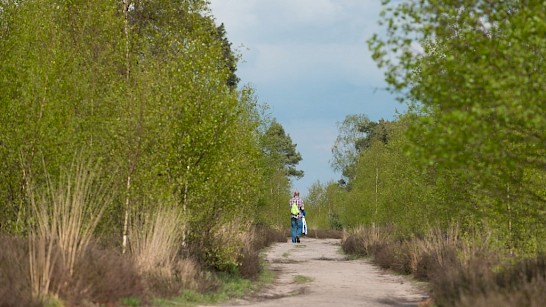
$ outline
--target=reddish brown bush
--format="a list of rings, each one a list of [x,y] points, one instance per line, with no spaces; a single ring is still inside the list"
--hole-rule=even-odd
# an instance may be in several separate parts
[[[497,274],[496,281],[499,287],[514,290],[518,290],[520,286],[537,281],[535,282],[540,283],[546,281],[546,255],[542,254],[537,256],[536,258],[526,259],[507,269]]]
[[[259,254],[259,250],[251,248],[245,248],[243,251],[241,256],[239,260],[240,265],[239,270],[240,275],[245,278],[249,279],[253,279],[257,278],[261,271],[261,266]]]
[[[260,252],[266,247],[278,242],[283,243],[287,241],[287,236],[282,231],[278,231],[261,225],[256,225],[250,232],[248,238],[242,248],[241,253],[238,259],[239,265],[240,263],[238,270],[240,275],[245,278],[254,279],[258,277],[261,271],[261,265]]]
[[[314,238],[319,238],[323,239],[325,238],[338,239],[342,239],[343,237],[343,233],[341,230],[325,229],[326,230],[320,229],[309,229],[307,237],[308,236]]]
[[[121,298],[143,296],[144,292],[143,284],[133,261],[127,255],[123,255],[117,250],[110,248],[100,248],[96,245],[91,245],[87,249],[83,258],[76,263],[74,274],[64,283],[60,287],[60,291],[59,295],[64,301],[74,304],[85,301],[103,304],[118,304]]]
[[[345,253],[352,255],[364,257],[365,256],[369,256],[368,251],[362,241],[362,240],[363,239],[356,235],[351,235],[342,240],[342,248]]]
[[[274,243],[283,243],[288,241],[288,237],[285,232],[269,228],[269,227],[261,225],[256,225],[253,230],[254,234],[253,244],[256,249],[260,250],[264,248],[269,246]]]
[[[358,229],[342,240],[343,250],[347,253],[360,256],[372,256],[375,263],[384,268],[392,269],[402,273],[413,273],[416,279],[430,281],[432,302],[438,306],[476,306],[480,307],[493,306],[499,307],[518,306],[542,306],[546,300],[546,255],[541,255],[533,259],[526,260],[504,269],[500,269],[501,255],[488,246],[486,240],[463,241],[456,227],[444,232],[437,229],[424,237],[416,237],[406,240],[395,237],[391,230],[377,229]]]
[[[0,306],[40,306],[39,302],[33,302],[30,282],[29,277],[28,246],[28,242],[22,239],[5,235],[0,235]]]
[[[379,243],[375,243],[372,247],[373,254],[374,258],[374,262],[382,268],[386,269],[390,269],[396,261],[395,256],[395,250],[396,246],[387,242],[383,242]]]
[[[490,260],[495,258],[482,254],[471,259],[467,265],[443,267],[443,274],[436,272],[435,277],[431,280],[433,288],[433,297],[436,304],[440,306],[460,306],[465,307],[475,306],[479,307],[492,306],[500,307],[517,306],[542,306],[546,299],[546,261],[544,255],[536,258],[523,261],[513,266],[494,274],[493,264]]]
[[[436,258],[429,253],[424,253],[418,258],[416,267],[414,272],[413,273],[415,278],[419,280],[426,281],[430,280],[430,275],[431,273],[438,265]]]
[[[207,292],[216,290],[219,286],[218,281],[211,277],[202,270],[197,261],[186,258],[179,258],[171,268],[164,268],[164,270],[157,270],[146,273],[144,277],[144,282],[146,287],[146,291],[154,296],[168,298],[180,295],[183,290],[194,290],[200,292]]]
[[[463,297],[475,297],[484,296],[496,291],[497,287],[494,283],[494,277],[492,263],[486,254],[469,259],[467,264],[463,264],[458,258],[454,249],[444,254],[443,264],[434,263],[428,274],[430,278],[433,299],[436,304],[440,306],[456,306]]]

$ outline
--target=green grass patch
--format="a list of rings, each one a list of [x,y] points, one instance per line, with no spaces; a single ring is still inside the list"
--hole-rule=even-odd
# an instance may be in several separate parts
[[[226,274],[220,274],[217,276],[221,285],[215,292],[200,293],[195,291],[189,290],[184,291],[179,297],[168,299],[155,299],[153,306],[159,306],[163,307],[172,306],[185,306],[189,307],[206,304],[216,304],[228,301],[229,299],[240,298],[249,295],[260,288],[272,283],[275,278],[275,274],[269,268],[267,264],[263,260],[262,265],[262,269],[259,276],[254,282],[250,280],[235,276]]]
[[[156,299],[154,302],[154,306],[193,306],[203,304],[214,304],[228,301],[229,299],[242,297],[249,293],[253,290],[254,286],[250,280],[235,276],[226,274],[218,274],[217,277],[221,286],[216,291],[212,292],[201,293],[191,290],[186,290],[179,297],[168,299]]]
[[[300,275],[296,275],[294,278],[294,282],[301,284],[302,283],[307,283],[312,281],[313,279],[311,277]]]
[[[260,287],[269,284],[273,283],[275,279],[275,274],[270,268],[268,263],[264,261],[262,261],[262,269],[259,276],[258,277],[258,286]]]
[[[141,301],[140,298],[134,297],[126,297],[128,298],[123,298],[121,301],[122,306],[137,307],[141,305]]]

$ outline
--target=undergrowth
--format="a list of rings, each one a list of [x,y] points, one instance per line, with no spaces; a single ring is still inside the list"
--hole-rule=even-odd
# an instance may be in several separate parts
[[[433,303],[437,306],[494,306],[498,307],[519,306],[541,306],[546,300],[546,257],[543,253],[530,258],[516,258],[503,253],[489,244],[489,238],[484,236],[471,239],[463,238],[458,228],[454,226],[445,231],[435,229],[421,236],[400,237],[393,228],[359,228],[349,233],[345,233],[342,242],[342,248],[347,254],[370,257],[380,267],[404,274],[411,274],[418,280],[429,282],[430,293]]]
[[[241,271],[230,274],[205,270],[197,261],[183,257],[179,254],[167,256],[162,260],[150,257],[145,261],[134,254],[122,254],[120,246],[106,242],[102,242],[97,238],[91,238],[85,248],[75,260],[71,277],[69,279],[62,263],[56,260],[49,276],[52,289],[59,289],[57,293],[45,294],[39,297],[33,296],[29,262],[20,259],[29,259],[29,241],[20,237],[0,234],[0,281],[0,306],[68,306],[82,304],[105,306],[178,306],[191,306],[199,304],[210,304],[248,295],[262,286],[273,281],[274,275],[268,268],[260,254],[261,250],[275,242],[287,242],[283,233],[263,227],[256,226],[246,235],[247,243],[242,246],[239,256]],[[164,263],[165,259],[170,259],[170,272],[157,272],[151,269],[151,263]],[[51,254],[62,255],[55,243],[49,249],[45,248],[46,244],[34,242],[36,252],[46,252],[51,249]],[[150,234],[146,237],[150,241],[154,235]],[[164,219],[155,219],[164,223]]]

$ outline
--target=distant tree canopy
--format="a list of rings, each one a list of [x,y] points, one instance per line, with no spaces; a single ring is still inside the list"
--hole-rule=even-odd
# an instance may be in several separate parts
[[[332,148],[333,159],[331,161],[331,165],[334,170],[342,172],[343,182],[351,181],[355,175],[355,169],[358,159],[362,152],[370,148],[374,142],[381,142],[385,144],[388,142],[388,135],[387,128],[390,122],[383,120],[376,122],[372,121],[364,114],[347,115],[343,122],[339,124],[339,134]]]
[[[296,149],[297,145],[293,143],[291,137],[285,131],[281,124],[274,120],[273,120],[268,128],[262,138],[262,147],[265,153],[272,161],[276,161],[278,167],[284,170],[289,177],[293,177],[300,178],[304,176],[304,171],[295,169],[297,165],[302,159],[301,154]]]

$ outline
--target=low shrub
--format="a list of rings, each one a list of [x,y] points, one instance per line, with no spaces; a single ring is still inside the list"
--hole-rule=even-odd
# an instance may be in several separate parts
[[[542,306],[546,300],[546,255],[542,254],[534,258],[523,260],[496,273],[493,278],[487,281],[491,284],[487,292],[481,293],[463,294],[457,305],[462,307],[471,306],[485,307],[486,306],[507,307],[512,306]]]
[[[41,304],[32,300],[32,292],[29,277],[29,271],[28,252],[28,241],[11,236],[0,234],[0,267],[0,306],[40,306]]]
[[[364,227],[360,227],[348,232],[344,233],[342,239],[342,248],[346,253],[361,256],[375,256],[375,249],[391,241],[393,233],[391,228],[378,228],[374,227],[368,228]]]
[[[242,277],[250,279],[254,279],[258,277],[261,271],[261,259],[260,254],[263,249],[274,243],[283,243],[287,242],[287,238],[283,232],[259,225],[255,225],[250,230],[247,236],[243,237],[243,242],[245,242],[242,248],[239,258],[239,272]]]
[[[308,232],[307,236],[309,237],[323,239],[329,238],[330,239],[342,239],[343,237],[343,231],[339,230],[331,229],[309,229]]]
[[[349,235],[343,238],[342,241],[341,245],[344,252],[348,254],[362,257],[369,256],[370,256],[369,251],[367,247],[367,244],[364,243],[364,238],[358,235],[354,234],[353,235]]]
[[[418,258],[413,273],[414,277],[418,280],[425,281],[429,281],[431,272],[435,270],[439,264],[436,260],[436,256],[429,253],[422,253]]]
[[[255,233],[254,237],[253,244],[255,248],[260,250],[264,248],[269,246],[274,243],[283,243],[288,241],[287,235],[282,231],[270,228],[263,225],[259,224],[252,227],[251,231]]]
[[[74,273],[67,283],[60,285],[59,296],[69,305],[87,301],[89,302],[108,305],[117,304],[124,298],[134,296],[142,296],[144,292],[144,288],[142,279],[132,258],[121,254],[118,250],[111,248],[102,248],[95,244],[91,244],[86,250],[83,257],[78,260],[75,265]]]
[[[259,237],[257,228],[253,228],[247,233],[242,237],[243,245],[241,251],[238,258],[239,266],[238,270],[240,275],[245,278],[252,279],[256,278],[259,274],[261,270],[260,255],[260,249],[264,247],[271,243],[262,240],[264,239]]]
[[[218,288],[218,284],[217,281],[209,277],[206,273],[202,271],[198,263],[192,259],[182,258],[176,261],[171,267],[162,271],[158,270],[149,271],[143,275],[144,283],[146,287],[146,291],[151,295],[157,297],[168,298],[177,296],[188,290],[202,292],[214,290]]]
[[[391,269],[396,261],[396,254],[395,249],[398,247],[393,244],[388,243],[390,242],[377,242],[372,245],[372,249],[374,258],[374,262],[382,268],[385,269]]]
[[[455,226],[443,232],[436,229],[420,237],[400,238],[390,229],[360,228],[345,236],[342,241],[342,248],[347,253],[360,256],[370,256],[376,264],[385,269],[391,269],[401,273],[412,273],[416,279],[429,281],[432,301],[436,306],[484,306],[506,307],[511,306],[542,306],[546,299],[546,255],[541,255],[535,258],[522,261],[514,265],[502,265],[502,259],[509,259],[490,245],[487,237],[479,237],[462,239],[460,233]]]

